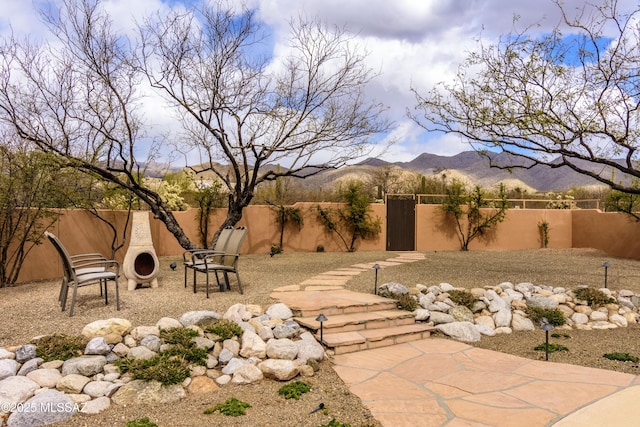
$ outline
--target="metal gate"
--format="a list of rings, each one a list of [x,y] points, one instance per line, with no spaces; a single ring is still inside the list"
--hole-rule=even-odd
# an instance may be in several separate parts
[[[416,201],[414,195],[388,195],[386,200],[387,206],[387,237],[386,248],[390,251],[411,251],[415,250],[415,209]]]

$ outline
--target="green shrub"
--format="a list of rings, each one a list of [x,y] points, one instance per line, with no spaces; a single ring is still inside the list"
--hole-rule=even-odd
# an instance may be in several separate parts
[[[577,299],[582,300],[587,302],[590,307],[597,307],[612,303],[616,303],[615,299],[607,295],[603,292],[597,289],[593,288],[577,288],[574,292]]]
[[[565,324],[566,320],[561,310],[557,309],[551,309],[535,306],[527,306],[526,313],[530,319],[534,322],[539,323],[545,317],[549,323],[554,326],[561,326]]]
[[[197,337],[198,333],[196,330],[179,327],[163,329],[160,330],[160,338],[167,344],[172,344],[179,345],[185,347],[189,347],[193,345],[193,338]]]
[[[222,340],[230,339],[234,336],[240,337],[243,331],[238,324],[230,320],[225,319],[221,319],[216,321],[212,324],[205,327],[204,331],[208,333],[212,333],[218,335]]]
[[[198,348],[194,346],[189,347],[175,346],[161,352],[161,355],[169,357],[176,357],[182,359],[186,362],[203,366],[205,365],[208,356],[208,352],[206,349]]]
[[[219,411],[223,414],[229,416],[238,416],[245,415],[245,409],[251,407],[250,403],[243,402],[237,399],[232,397],[223,403],[219,403],[213,407],[205,409],[204,412],[206,414],[210,414]]]
[[[560,344],[550,343],[548,345],[548,352],[551,353],[562,351],[569,351],[569,349],[565,346]],[[537,345],[534,349],[536,351],[545,351],[546,349],[546,345],[545,343]]]
[[[566,338],[568,339],[572,337],[568,334],[564,333],[553,333],[552,332],[551,337],[558,338]]]
[[[122,373],[128,372],[136,379],[148,381],[158,381],[165,385],[179,384],[189,377],[190,371],[186,362],[181,358],[164,354],[148,359],[121,359],[116,361],[115,365],[119,367]]]
[[[305,382],[299,381],[294,381],[296,382],[289,383],[283,386],[278,390],[278,394],[282,396],[286,399],[299,399],[301,395],[311,390],[311,386]]]
[[[469,290],[459,290],[453,289],[455,290],[448,291],[449,297],[452,301],[458,305],[464,306],[472,310],[473,306],[477,299],[475,297]]]
[[[402,310],[411,311],[411,312],[416,310],[418,306],[418,301],[410,294],[396,294],[386,291],[382,291],[384,292],[379,292],[379,296],[387,298],[396,299],[398,308]]]
[[[78,336],[69,336],[62,334],[53,334],[55,335],[45,336],[31,342],[36,345],[36,356],[42,358],[44,362],[56,360],[66,360],[83,355],[87,342],[88,342],[86,338]]]
[[[634,363],[636,363],[640,360],[638,357],[631,355],[628,353],[623,353],[616,352],[612,353],[607,353],[602,356],[610,360],[621,361],[630,361]]]
[[[150,421],[147,416],[143,418],[138,420],[129,421],[125,426],[126,427],[159,427],[155,423]]]
[[[324,424],[318,427],[351,427],[351,425],[349,424],[345,424],[338,422],[334,419],[332,419],[328,424]]]

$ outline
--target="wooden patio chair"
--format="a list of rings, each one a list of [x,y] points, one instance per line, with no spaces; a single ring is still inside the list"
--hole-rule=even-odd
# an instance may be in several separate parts
[[[194,283],[194,294],[196,291],[195,283],[196,279],[196,271],[194,267],[199,264],[203,264],[205,256],[221,256],[224,252],[228,241],[234,229],[233,227],[225,227],[220,233],[214,245],[213,249],[202,249],[188,250],[183,252],[184,278],[184,287],[187,288],[187,278],[189,269],[193,269]]]
[[[64,273],[59,294],[59,302],[63,312],[66,308],[69,287],[73,288],[72,299],[69,312],[69,316],[73,315],[78,288],[94,284],[99,284],[101,296],[104,290],[105,304],[108,304],[108,296],[107,285],[109,281],[115,282],[117,310],[120,310],[119,291],[118,283],[119,275],[119,263],[114,260],[108,260],[100,254],[94,253],[70,256],[65,248],[57,237],[49,232],[45,232],[45,235],[53,245],[61,258]]]
[[[218,254],[211,254],[204,257],[203,262],[191,267],[194,271],[194,292],[196,292],[196,273],[202,273],[206,275],[206,296],[209,297],[209,284],[210,280],[209,275],[212,271],[215,275],[217,283],[221,291],[230,290],[230,285],[228,273],[235,273],[238,285],[239,293],[243,295],[243,291],[238,270],[238,263],[240,256],[240,249],[247,235],[248,231],[246,227],[239,227],[232,232],[226,245],[225,251],[222,255]],[[223,272],[225,283],[224,287],[220,282],[217,272]]]

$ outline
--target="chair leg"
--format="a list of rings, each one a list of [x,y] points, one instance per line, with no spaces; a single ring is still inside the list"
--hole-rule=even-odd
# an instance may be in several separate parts
[[[102,293],[102,287],[104,282],[104,289],[105,305],[108,305],[108,295],[107,282],[109,282],[105,279],[106,280],[100,280],[100,285],[101,291]]]
[[[224,278],[225,280],[226,290],[229,291],[230,291],[230,283],[227,271],[223,271]]]
[[[243,289],[241,283],[239,274],[237,270],[236,271],[237,281],[240,295],[241,294],[243,294]]]
[[[73,289],[72,301],[71,302],[69,316],[70,318],[73,314],[74,306],[75,306],[75,302],[77,294],[77,284],[74,284]]]
[[[205,271],[206,279],[206,298],[209,298],[209,271]]]
[[[185,264],[184,271],[184,286],[186,290],[187,287],[187,271],[188,269],[186,265]]]
[[[195,268],[193,271],[193,289],[194,295],[196,292],[196,274],[197,272]]]
[[[225,291],[223,286],[220,282],[217,269],[214,271],[217,283],[218,286],[221,292]]]
[[[118,279],[116,276],[116,280],[115,278],[114,283],[115,281],[116,295],[117,309],[119,312],[120,308],[119,291]]]

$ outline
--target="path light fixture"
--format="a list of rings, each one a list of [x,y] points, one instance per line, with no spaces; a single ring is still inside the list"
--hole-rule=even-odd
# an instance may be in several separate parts
[[[320,322],[320,342],[322,345],[323,341],[323,322],[327,321],[329,319],[322,313],[320,313],[316,318],[315,320],[319,322]]]
[[[541,321],[541,329],[545,331],[545,360],[548,361],[549,359],[549,331],[552,331],[555,327],[549,323],[547,319],[548,318],[542,318]]]
[[[377,295],[377,291],[378,275],[378,270],[382,267],[377,263],[376,263],[371,267],[376,270],[375,271],[374,290],[374,294]]]
[[[604,267],[604,288],[607,288],[607,284],[608,268],[610,266],[609,262],[607,262],[605,261],[602,266]]]

